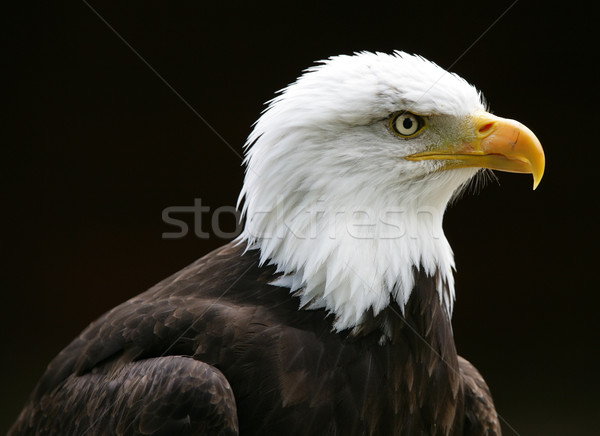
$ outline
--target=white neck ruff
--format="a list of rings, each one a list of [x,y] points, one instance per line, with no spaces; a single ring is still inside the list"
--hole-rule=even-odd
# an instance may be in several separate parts
[[[309,309],[324,308],[335,315],[334,327],[337,331],[358,326],[369,309],[376,315],[394,300],[403,311],[414,287],[414,268],[424,271],[429,276],[438,275],[437,288],[441,303],[450,317],[454,301],[453,254],[442,228],[443,212],[457,187],[473,175],[472,169],[440,172],[437,178],[385,193],[376,188],[364,188],[354,192],[339,192],[326,196],[316,196],[314,192],[297,191],[286,197],[256,199],[247,191],[245,204],[246,226],[239,239],[248,242],[249,248],[260,249],[261,262],[275,265],[283,275],[272,284],[287,287],[301,299],[301,306]],[[427,184],[429,189],[424,189],[423,183]]]

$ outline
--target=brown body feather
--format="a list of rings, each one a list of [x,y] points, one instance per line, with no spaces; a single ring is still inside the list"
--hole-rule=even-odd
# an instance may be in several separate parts
[[[201,259],[142,294],[113,309],[93,323],[52,361],[9,434],[138,435],[457,435],[500,435],[500,429],[489,391],[478,371],[457,355],[448,316],[441,307],[435,285],[437,278],[415,272],[416,284],[404,314],[393,304],[375,317],[368,317],[359,329],[337,333],[332,330],[332,317],[323,310],[299,310],[299,301],[286,289],[268,284],[276,277],[274,267],[260,267],[257,252],[229,244]]]

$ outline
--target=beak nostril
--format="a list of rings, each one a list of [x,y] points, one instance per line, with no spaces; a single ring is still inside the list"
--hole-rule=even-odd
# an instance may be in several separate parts
[[[483,126],[479,128],[479,132],[480,134],[484,134],[487,132],[492,128],[494,124],[493,122],[490,122],[483,125]]]

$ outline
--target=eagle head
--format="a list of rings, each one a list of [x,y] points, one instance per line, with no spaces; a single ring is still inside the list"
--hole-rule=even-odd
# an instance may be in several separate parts
[[[453,255],[442,229],[443,213],[450,200],[483,168],[533,174],[535,190],[544,172],[544,153],[538,140],[528,128],[517,122],[490,114],[481,93],[462,78],[421,57],[397,51],[392,54],[363,52],[348,56],[331,57],[306,70],[295,82],[279,92],[256,123],[246,145],[246,176],[240,197],[246,222],[241,239],[260,251],[262,263],[274,264],[281,275],[274,284],[289,287],[306,308],[324,308],[335,315],[334,329],[340,330],[357,326],[370,309],[375,315],[394,300],[402,309],[407,303],[414,285],[415,268],[438,278],[437,285],[441,301],[450,317],[454,300]]]

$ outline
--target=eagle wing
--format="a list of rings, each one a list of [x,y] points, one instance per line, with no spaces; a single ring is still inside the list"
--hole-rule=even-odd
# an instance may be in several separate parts
[[[465,397],[465,419],[463,433],[466,436],[501,436],[501,428],[491,395],[488,386],[479,372],[470,362],[458,355],[459,369]]]
[[[258,434],[288,433],[301,434],[308,426],[322,430],[332,415],[333,394],[350,397],[346,373],[338,371],[339,365],[350,368],[368,361],[366,357],[342,346],[337,334],[332,333],[324,311],[298,311],[298,302],[289,296],[289,290],[269,285],[274,278],[275,268],[260,266],[258,252],[244,253],[244,247],[228,244],[202,258],[143,293],[114,308],[92,323],[51,362],[10,432],[10,436],[34,434],[56,435],[60,434],[179,435],[212,434],[234,435],[241,431]],[[354,404],[349,400],[338,410],[356,415]],[[355,424],[353,420],[339,419],[350,428]],[[281,409],[287,407],[286,419],[281,419]],[[329,345],[329,353],[325,353],[323,341]]]
[[[218,336],[228,336],[236,326],[226,324],[224,314],[230,307],[213,295],[216,289],[229,289],[229,284],[222,281],[239,279],[242,274],[221,274],[227,279],[218,279],[214,270],[223,267],[221,262],[235,255],[227,247],[201,259],[142,294],[116,307],[91,324],[51,362],[8,435],[51,434],[97,435],[101,434],[136,435],[194,435],[199,434],[238,435],[238,422],[235,397],[228,381],[221,371],[198,355],[200,331],[208,331]],[[211,341],[216,351],[219,347],[219,337]],[[209,257],[212,268],[205,271]]]

